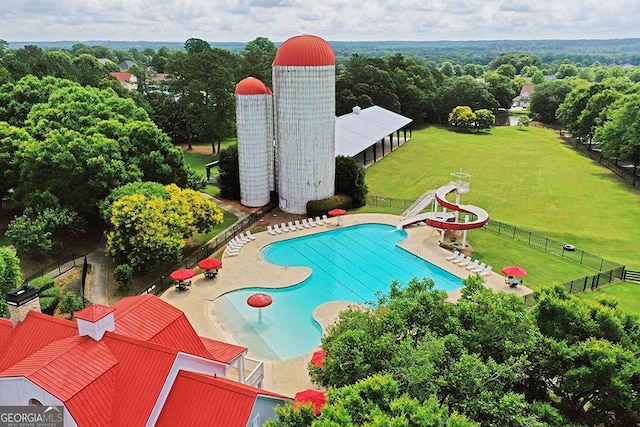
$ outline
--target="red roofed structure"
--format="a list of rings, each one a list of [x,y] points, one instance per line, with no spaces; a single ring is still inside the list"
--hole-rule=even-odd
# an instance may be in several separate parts
[[[269,94],[267,88],[261,80],[257,78],[253,77],[247,77],[239,82],[236,86],[235,91],[235,95],[258,95]]]
[[[4,405],[24,406],[35,403],[64,407],[64,426],[87,426],[206,425],[247,426],[259,419],[258,426],[274,415],[274,407],[285,402],[289,398],[225,378],[232,362],[243,372],[246,348],[198,336],[182,312],[153,295],[126,298],[112,307],[93,305],[77,313],[78,323],[30,311],[14,327],[11,321],[0,319],[0,401]],[[262,367],[259,363],[259,368],[247,376],[247,382],[262,384]],[[238,376],[244,382],[244,373]]]
[[[272,66],[320,66],[335,65],[336,61],[334,52],[330,45],[323,39],[314,35],[301,35],[288,38],[278,49]]]

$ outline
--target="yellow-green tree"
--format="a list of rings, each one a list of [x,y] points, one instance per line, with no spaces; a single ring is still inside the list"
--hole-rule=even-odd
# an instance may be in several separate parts
[[[215,204],[193,190],[182,190],[173,184],[163,187],[170,197],[163,197],[159,194],[141,193],[125,194],[112,203],[108,220],[110,226],[107,235],[106,253],[121,262],[126,262],[138,270],[144,270],[163,262],[174,262],[180,260],[186,239],[197,232],[207,232],[222,221],[223,214]],[[156,185],[162,189],[161,184]]]

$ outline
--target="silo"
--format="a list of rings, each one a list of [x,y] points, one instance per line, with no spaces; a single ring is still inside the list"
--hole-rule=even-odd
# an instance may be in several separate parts
[[[263,82],[253,77],[248,77],[238,83],[235,88],[238,153],[241,203],[246,206],[253,207],[260,207],[266,205],[270,199],[269,154],[272,141],[271,106],[272,97]]]
[[[279,205],[282,210],[290,213],[301,214],[306,213],[306,201],[326,198],[334,195],[335,165],[335,55],[331,47],[325,40],[313,35],[300,35],[286,40],[278,49],[273,65],[273,81],[276,148],[276,178],[279,197]]]

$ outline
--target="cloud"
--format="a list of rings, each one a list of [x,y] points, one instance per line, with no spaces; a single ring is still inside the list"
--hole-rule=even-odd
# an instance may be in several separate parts
[[[609,38],[640,37],[640,3],[636,0],[580,0],[539,0],[535,2],[515,2],[511,0],[458,0],[454,2],[442,0],[322,0],[135,0],[32,0],[26,1],[14,0],[0,3],[0,37],[9,41],[68,40],[144,40],[183,41],[190,37],[197,37],[213,41],[248,41],[262,35],[278,42],[302,32],[316,34],[331,40],[440,40],[567,38]]]

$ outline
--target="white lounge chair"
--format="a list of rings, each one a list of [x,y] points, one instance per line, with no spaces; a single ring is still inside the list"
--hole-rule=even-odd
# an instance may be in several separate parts
[[[238,256],[239,252],[237,251],[232,251],[228,248],[227,247],[226,252],[227,256],[234,257],[234,256]]]
[[[282,223],[280,226],[282,230],[282,231],[286,232],[289,232],[290,231],[288,227],[285,223]]]
[[[292,231],[296,231],[297,229],[297,227],[292,223],[294,222],[289,221],[288,224],[288,228]]]
[[[240,233],[240,240],[244,242],[245,244],[251,241],[251,239],[243,233]]]
[[[277,234],[282,234],[283,232],[283,231],[277,224],[273,226],[274,229]]]
[[[486,265],[483,261],[481,264],[473,269],[472,268],[472,272],[477,273],[485,269]]]
[[[242,233],[241,235],[235,236],[233,240],[231,240],[241,246],[249,242],[249,238],[248,240]]]
[[[324,225],[324,223],[319,216],[316,216],[315,219],[316,224],[320,226]]]
[[[322,216],[322,219],[324,223],[329,224],[330,222],[330,221],[327,216],[326,214]]]
[[[254,237],[250,230],[247,230],[246,234],[247,238],[249,238],[251,240],[256,240],[256,239],[255,235]]]
[[[478,273],[479,274],[482,276],[487,276],[492,270],[492,266],[487,266],[487,267]]]
[[[295,223],[295,227],[300,230],[302,230],[304,228],[300,222],[300,220],[296,220]]]
[[[479,260],[477,259],[476,258],[473,262],[466,266],[466,267],[468,270],[472,270],[476,268],[479,264]]]
[[[273,227],[270,224],[269,226],[268,224],[267,229],[270,235],[275,235],[277,234]]]
[[[469,264],[470,263],[472,258],[469,255],[462,260],[457,263],[459,266],[463,267]]]
[[[454,263],[460,262],[461,261],[466,257],[464,253],[460,252],[456,257],[451,259],[450,261]]]
[[[306,218],[304,219],[302,219],[302,225],[306,228],[311,228],[311,224],[310,226]]]
[[[231,241],[227,243],[227,248],[230,248],[234,250],[240,250],[242,246],[243,245],[239,245],[233,241]]]
[[[451,255],[446,257],[446,259],[451,261],[452,260],[459,256],[460,252],[457,250],[455,250]]]
[[[318,225],[314,222],[313,218],[308,218],[308,223],[312,226],[310,227],[315,227]]]

